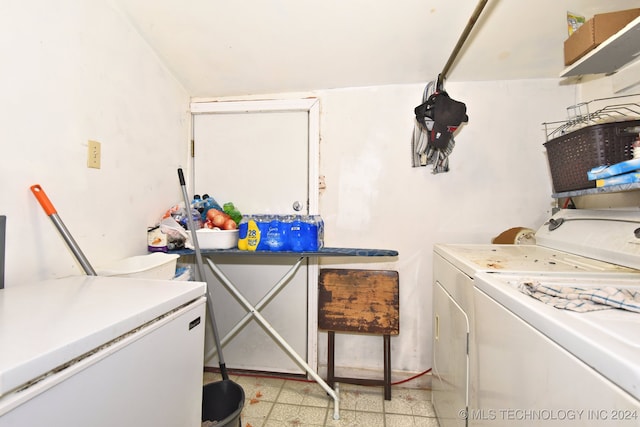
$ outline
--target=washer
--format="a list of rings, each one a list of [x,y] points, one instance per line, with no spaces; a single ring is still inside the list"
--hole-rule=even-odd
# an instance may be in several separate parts
[[[568,286],[586,289],[608,286],[640,293],[640,278],[608,278],[479,273],[475,279],[474,304],[478,321],[475,326],[475,347],[471,350],[477,356],[477,405],[470,407],[467,416],[470,425],[530,425],[534,424],[571,426],[638,425],[640,417],[640,313],[619,309],[585,312],[576,312],[556,308],[521,292],[518,287],[523,283],[532,282],[548,286]]]
[[[432,400],[441,426],[455,426],[476,425],[478,420],[469,420],[464,414],[479,408],[479,362],[473,350],[477,348],[475,328],[483,319],[476,313],[474,287],[476,274],[484,272],[496,275],[513,273],[573,277],[626,277],[640,279],[640,216],[637,211],[614,211],[560,210],[536,231],[536,245],[446,244],[434,245],[433,322],[433,385]]]

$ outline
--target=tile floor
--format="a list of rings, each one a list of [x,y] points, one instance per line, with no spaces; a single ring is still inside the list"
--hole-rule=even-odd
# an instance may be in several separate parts
[[[340,420],[333,420],[333,402],[319,385],[313,382],[288,379],[252,376],[239,376],[231,374],[230,379],[240,385],[245,393],[245,402],[241,416],[242,427],[286,427],[295,426],[362,427],[397,427],[410,426],[439,427],[431,402],[431,391],[392,386],[392,400],[384,401],[383,388],[345,384],[340,384]],[[204,383],[221,380],[220,374],[209,372],[204,372]]]

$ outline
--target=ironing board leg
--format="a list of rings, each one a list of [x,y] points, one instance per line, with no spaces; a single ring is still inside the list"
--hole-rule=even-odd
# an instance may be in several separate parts
[[[235,287],[224,275],[220,269],[207,257],[207,262],[212,271],[218,275],[222,279],[226,280],[227,289],[234,295],[241,305],[247,310],[272,338],[280,344],[285,352],[319,384],[331,397],[334,401],[334,419],[339,419],[339,396],[295,351],[261,314]]]
[[[258,312],[265,306],[285,287],[289,280],[298,270],[302,262],[303,258],[299,258],[285,274],[271,289],[256,305],[255,308]],[[243,316],[239,322],[221,339],[221,346],[226,345],[236,334],[240,332],[253,317],[250,312]],[[221,282],[228,292],[235,294],[230,288],[233,284],[214,262],[210,267],[211,269]],[[211,353],[206,355],[207,359],[217,353],[215,347],[211,349]]]

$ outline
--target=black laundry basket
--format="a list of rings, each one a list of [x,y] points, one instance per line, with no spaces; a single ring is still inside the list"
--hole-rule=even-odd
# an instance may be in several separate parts
[[[203,386],[202,411],[202,421],[213,421],[215,426],[241,427],[241,413],[243,408],[245,397],[244,390],[239,385],[232,381],[228,380],[213,382]]]
[[[640,120],[626,120],[592,125],[564,134],[545,143],[548,161],[552,177],[553,186],[555,193],[592,188],[596,187],[596,181],[588,179],[587,172],[596,166],[610,165],[631,159],[633,157],[632,144],[638,136],[638,132],[629,130],[640,125]]]

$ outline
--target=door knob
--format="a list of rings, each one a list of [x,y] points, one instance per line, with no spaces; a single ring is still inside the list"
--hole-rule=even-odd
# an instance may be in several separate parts
[[[295,212],[296,211],[301,211],[303,207],[303,204],[298,201],[295,201],[292,206]]]

